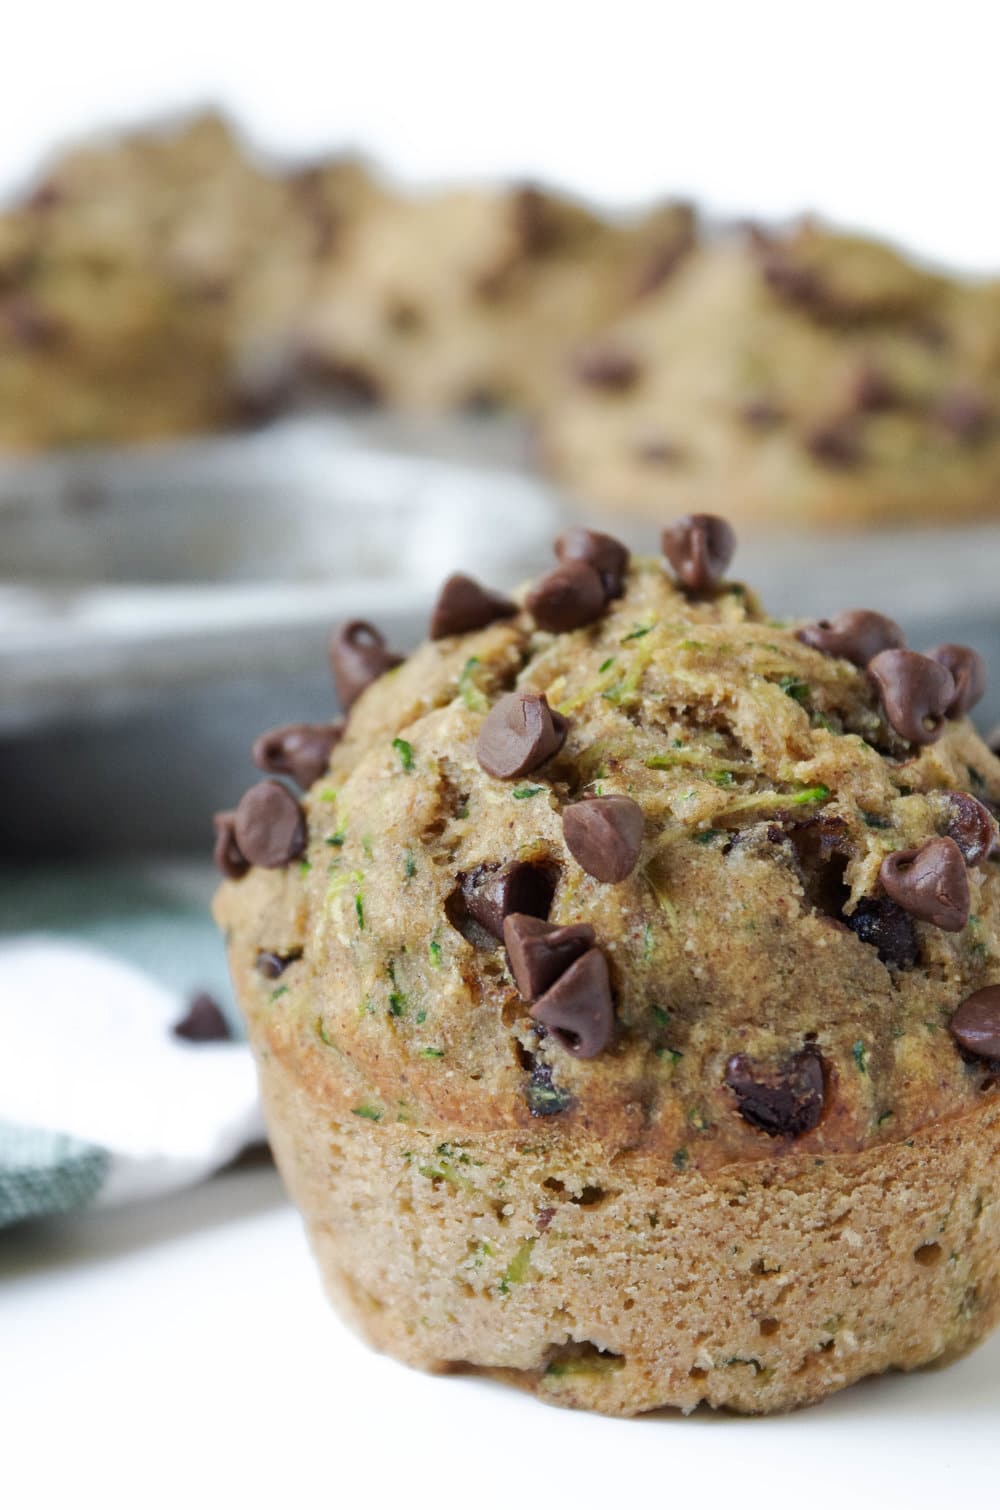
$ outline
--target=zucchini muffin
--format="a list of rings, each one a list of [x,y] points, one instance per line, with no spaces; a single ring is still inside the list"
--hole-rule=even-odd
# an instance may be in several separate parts
[[[808,223],[783,236],[758,232],[705,242],[670,281],[604,328],[586,363],[579,363],[547,397],[539,438],[546,469],[585,499],[657,518],[673,507],[727,507],[736,518],[790,527],[807,523],[837,529],[1000,518],[1000,284],[976,285],[929,274],[874,240],[837,235]],[[606,384],[594,380],[594,364],[602,360],[626,379]]]
[[[370,624],[346,624],[332,641],[333,675],[347,721],[271,729],[253,748],[265,777],[216,822],[223,884],[215,906],[255,1054],[275,1154],[338,1309],[375,1345],[420,1369],[488,1371],[555,1403],[623,1414],[702,1403],[761,1413],[812,1402],[864,1375],[955,1357],[986,1334],[1000,1310],[1000,877],[996,819],[1000,766],[965,717],[984,689],[982,661],[964,646],[907,650],[901,628],[872,610],[799,626],[771,621],[748,587],[724,578],[734,540],[722,520],[692,515],[663,532],[664,560],[632,560],[614,539],[578,528],[559,538],[555,567],[511,601],[457,576],[441,589],[428,642],[401,663]]]

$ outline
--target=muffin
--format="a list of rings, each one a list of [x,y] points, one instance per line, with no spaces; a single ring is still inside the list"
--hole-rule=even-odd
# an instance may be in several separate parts
[[[728,236],[704,243],[672,280],[603,329],[589,356],[629,374],[627,381],[603,384],[585,362],[567,370],[544,404],[539,443],[546,469],[584,498],[608,507],[661,517],[664,508],[725,506],[736,518],[786,527],[860,528],[1000,517],[1000,284],[969,285],[925,272],[881,244],[804,225],[786,236]]]
[[[632,222],[617,224],[567,198],[526,186],[507,189],[461,188],[416,196],[385,190],[375,193],[338,239],[318,274],[303,316],[300,342],[313,371],[352,374],[355,388],[385,405],[415,411],[478,411],[503,407],[535,408],[561,374],[569,355],[592,340],[601,327],[632,306],[645,288],[664,284],[694,243],[696,219],[687,204],[667,203]]]
[[[150,440],[253,421],[288,403],[296,384],[291,337],[341,203],[354,205],[364,176],[356,164],[331,162],[321,171],[280,176],[255,160],[220,117],[206,113],[175,129],[152,130],[75,150],[61,158],[23,200],[0,217],[0,452]]]
[[[872,610],[798,626],[770,620],[750,589],[724,577],[734,540],[723,520],[692,515],[664,531],[665,559],[635,560],[612,538],[579,528],[559,538],[555,567],[511,601],[459,576],[444,584],[425,644],[402,662],[369,624],[340,629],[330,652],[345,720],[269,730],[253,748],[266,777],[216,821],[222,884],[215,906],[254,1052],[274,1151],[337,1308],[376,1346],[421,1369],[486,1371],[557,1403],[623,1415],[702,1403],[761,1413],[812,1402],[864,1375],[954,1357],[986,1334],[1000,1308],[1000,870],[996,820],[1000,767],[965,715],[984,691],[982,660],[964,646],[908,651],[900,627]]]

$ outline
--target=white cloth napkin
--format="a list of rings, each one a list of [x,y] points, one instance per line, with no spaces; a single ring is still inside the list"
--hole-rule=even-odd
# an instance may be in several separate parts
[[[142,971],[88,945],[45,935],[22,935],[0,943],[0,1224],[86,1204],[112,1205],[160,1194],[204,1178],[264,1136],[253,1061],[243,1042],[199,1043],[176,1037],[171,1029],[185,1014],[186,1001]]]

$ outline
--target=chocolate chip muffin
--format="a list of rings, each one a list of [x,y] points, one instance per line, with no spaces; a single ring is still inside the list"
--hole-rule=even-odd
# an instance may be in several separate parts
[[[787,236],[725,237],[706,243],[680,266],[676,278],[608,325],[544,405],[540,441],[545,466],[580,495],[608,507],[659,516],[665,506],[725,507],[737,518],[791,527],[857,528],[1000,517],[1000,285],[968,285],[925,272],[884,246],[805,225]]]
[[[524,186],[509,189],[457,189],[417,196],[381,190],[343,231],[317,278],[303,318],[301,344],[313,371],[351,377],[354,392],[397,408],[426,411],[479,410],[510,406],[534,408],[561,373],[568,356],[651,287],[665,283],[695,240],[695,219],[689,205],[668,203],[629,223],[616,223],[563,196]]]
[[[224,883],[215,905],[257,1061],[274,1150],[336,1304],[371,1342],[418,1368],[495,1373],[553,1402],[621,1414],[702,1403],[762,1413],[814,1401],[864,1375],[953,1357],[985,1335],[1000,1311],[1000,855],[997,848],[1000,765],[965,717],[985,686],[981,659],[965,646],[907,648],[900,627],[872,609],[801,625],[775,623],[747,587],[726,577],[735,537],[722,519],[691,515],[663,532],[664,559],[633,560],[615,539],[578,528],[559,538],[554,566],[512,601],[460,576],[444,583],[425,645],[401,662],[370,624],[346,624],[332,641],[333,674],[347,720],[270,730],[253,749],[266,777],[216,821]]]
[[[283,175],[257,160],[220,117],[208,113],[176,127],[141,132],[74,150],[55,163],[27,197],[0,216],[0,452],[145,440],[254,421],[287,405],[300,378],[292,334],[318,265],[325,259],[334,220],[363,198],[365,175],[356,163],[331,161],[318,170]]]

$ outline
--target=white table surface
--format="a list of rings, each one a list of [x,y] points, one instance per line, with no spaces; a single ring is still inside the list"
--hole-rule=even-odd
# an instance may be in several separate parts
[[[809,1411],[770,1420],[676,1413],[626,1423],[562,1411],[482,1380],[424,1377],[369,1351],[342,1327],[325,1302],[297,1219],[270,1165],[240,1168],[200,1188],[155,1204],[13,1230],[0,1238],[0,1503],[12,1510],[145,1510],[149,1507],[341,1507],[345,1510],[572,1507],[661,1506],[743,1510],[787,1504],[797,1510],[940,1507],[977,1493],[982,1506],[997,1504],[994,1454],[1000,1395],[1000,1336],[950,1369],[866,1382]]]

